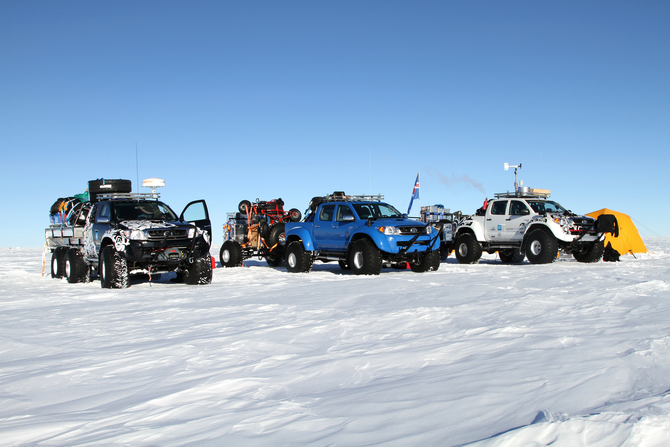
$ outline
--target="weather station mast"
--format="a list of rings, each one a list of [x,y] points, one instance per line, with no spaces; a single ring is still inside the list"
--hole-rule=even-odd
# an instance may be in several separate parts
[[[518,175],[518,171],[522,166],[521,162],[519,165],[509,165],[508,163],[504,163],[504,170],[506,171],[510,169],[508,168],[514,168],[515,181],[514,184],[514,193],[517,194],[519,193],[519,189],[518,178],[517,173]]]

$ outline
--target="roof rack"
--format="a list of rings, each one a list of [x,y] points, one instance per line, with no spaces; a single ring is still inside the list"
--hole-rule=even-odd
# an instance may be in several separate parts
[[[379,194],[375,195],[347,195],[341,191],[335,191],[333,194],[325,196],[324,198],[326,202],[335,201],[349,201],[347,202],[356,201],[375,201],[379,202],[383,200],[383,195]]]
[[[160,193],[109,193],[105,194],[98,194],[95,201],[106,200],[143,200],[156,199],[156,200],[160,197]]]
[[[550,190],[540,189],[520,188],[515,192],[496,193],[494,196],[496,199],[505,198],[528,198],[545,199],[550,197]]]

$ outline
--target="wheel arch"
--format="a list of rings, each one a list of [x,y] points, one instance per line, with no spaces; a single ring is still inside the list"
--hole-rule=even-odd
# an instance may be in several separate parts
[[[347,245],[346,258],[348,260],[350,253],[353,246],[357,241],[362,239],[366,239],[372,243],[376,247],[379,249],[379,244],[377,244],[375,240],[368,234],[359,232],[352,235],[352,236]]]
[[[287,245],[292,242],[297,241],[301,241],[301,238],[298,236],[296,235],[286,236],[286,245]]]
[[[99,250],[98,251],[98,257],[99,259],[103,251],[106,247],[111,245],[114,246],[114,242],[111,238],[107,237],[106,237],[102,239]]]
[[[464,234],[469,234],[473,237],[479,242],[483,241],[483,232],[481,235],[481,240],[479,237],[476,232],[473,228],[468,226],[469,227],[463,227],[459,228],[455,234],[453,235],[452,239],[454,243],[458,238],[459,237]]]
[[[306,252],[307,251],[314,251],[314,247],[310,233],[306,229],[301,228],[289,230],[290,232],[285,230],[286,239],[285,246],[295,241],[301,241]]]
[[[557,239],[555,234],[551,230],[548,226],[540,223],[534,223],[526,228],[523,238],[522,242],[521,247],[522,254],[525,250],[527,240],[530,234],[534,231],[538,229],[544,231],[548,234]]]

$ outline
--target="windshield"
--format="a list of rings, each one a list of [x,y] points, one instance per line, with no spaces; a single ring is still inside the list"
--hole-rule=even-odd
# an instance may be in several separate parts
[[[114,203],[114,215],[117,221],[134,220],[150,220],[173,221],[178,220],[176,215],[168,206],[161,202],[147,201],[136,202]]]
[[[556,202],[552,201],[530,201],[529,199],[528,203],[531,208],[538,214],[554,213],[563,213],[568,211]]]
[[[360,219],[367,219],[371,218],[375,219],[384,218],[403,218],[402,214],[390,205],[383,203],[367,203],[363,204],[354,204],[353,206]]]

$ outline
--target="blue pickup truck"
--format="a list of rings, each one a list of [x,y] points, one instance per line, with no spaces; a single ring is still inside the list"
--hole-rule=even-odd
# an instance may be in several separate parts
[[[304,221],[296,223],[287,223],[285,229],[286,240],[285,261],[288,272],[310,272],[314,260],[329,261],[338,261],[341,268],[350,269],[355,274],[379,275],[384,264],[394,264],[409,263],[410,268],[416,272],[424,272],[438,269],[440,264],[440,240],[438,230],[421,222],[409,219],[387,203],[382,202],[383,196],[348,196],[341,192],[337,192],[331,195],[313,198]]]

